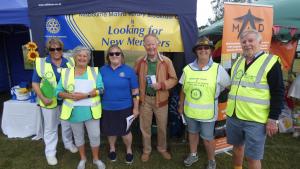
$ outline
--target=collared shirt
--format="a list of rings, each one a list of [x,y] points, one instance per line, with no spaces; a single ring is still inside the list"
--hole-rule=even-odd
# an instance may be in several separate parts
[[[226,70],[220,65],[219,65],[218,69],[217,80],[217,84],[216,89],[215,98],[217,98],[223,90],[231,84],[230,78]],[[197,59],[193,62],[188,65],[194,70],[197,71],[205,71],[209,69],[213,64],[213,61],[211,56],[207,65],[206,65],[201,69],[198,64],[198,60]],[[183,73],[179,81],[179,83],[183,85],[185,76],[184,73]],[[215,112],[218,112],[218,103],[218,99],[216,99],[215,102]],[[216,113],[215,117],[211,120],[203,120],[204,121],[207,122],[216,121],[218,113]],[[199,120],[199,121],[203,121],[201,120]]]
[[[105,89],[102,99],[102,105],[103,109],[108,110],[119,110],[131,107],[133,106],[132,95],[132,89],[137,89],[138,87],[138,82],[137,77],[133,69],[129,66],[125,64],[122,64],[122,65],[116,68],[117,69],[112,69],[110,65],[104,65],[100,70],[102,77]]]
[[[156,75],[157,59],[154,61],[149,60],[151,59],[147,59],[148,67],[148,71],[147,75]],[[155,89],[150,86],[152,85],[147,83],[146,88],[146,93],[151,95],[155,95],[156,93]]]

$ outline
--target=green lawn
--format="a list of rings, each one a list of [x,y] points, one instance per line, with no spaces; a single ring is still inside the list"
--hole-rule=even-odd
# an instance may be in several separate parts
[[[23,139],[9,139],[1,133],[0,136],[0,168],[3,169],[75,169],[79,160],[79,154],[72,154],[64,149],[60,138],[60,142],[59,140],[57,157],[59,162],[57,166],[52,167],[48,166],[43,153],[44,146],[42,140],[37,141],[33,141],[29,138]],[[129,168],[138,169],[176,169],[187,168],[183,166],[182,162],[188,152],[188,145],[182,138],[178,139],[173,138],[169,140],[169,144],[170,150],[173,156],[173,159],[169,161],[163,160],[156,150],[153,150],[150,160],[145,163],[141,162],[140,157],[142,148],[139,134],[135,134],[134,141],[134,162],[131,166],[124,163],[124,148],[119,139],[117,151],[118,156],[117,158],[117,162],[111,163],[107,157],[107,142],[105,138],[102,138],[101,152],[102,158],[108,169],[125,169]],[[299,160],[300,158],[300,139],[292,138],[290,134],[281,134],[269,139],[268,139],[266,147],[265,158],[263,162],[263,169],[293,169],[300,168]],[[231,157],[226,154],[220,154],[216,156],[218,169],[231,169]],[[203,168],[206,161],[203,145],[199,145],[200,160],[195,164],[188,168],[193,169]],[[95,169],[95,166],[91,162],[91,153],[89,147],[87,151],[88,157],[88,161],[86,167],[88,169]],[[247,168],[245,164],[243,168]]]

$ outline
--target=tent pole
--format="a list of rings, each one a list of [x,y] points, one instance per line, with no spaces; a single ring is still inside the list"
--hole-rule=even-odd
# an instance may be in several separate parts
[[[30,27],[29,30],[30,41],[31,43],[33,39],[32,38],[32,32]]]
[[[10,89],[12,86],[11,76],[10,67],[8,57],[7,47],[6,49],[7,46],[6,45],[5,36],[3,36],[3,43],[4,55],[7,69],[8,81]]]

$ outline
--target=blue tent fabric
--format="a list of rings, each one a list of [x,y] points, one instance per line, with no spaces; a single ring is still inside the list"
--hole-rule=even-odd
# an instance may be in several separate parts
[[[156,14],[177,15],[179,19],[181,30],[181,34],[183,41],[185,53],[185,57],[186,63],[190,62],[194,59],[194,55],[192,51],[192,48],[196,41],[198,32],[196,18],[196,6],[197,0],[190,0],[186,1],[178,0],[150,0],[113,0],[115,1],[107,0],[74,0],[70,1],[60,0],[54,0],[50,1],[46,0],[28,0],[29,14],[33,36],[33,40],[38,44],[40,53],[44,53],[44,35],[45,19],[47,15],[55,15],[76,14],[81,13],[104,12],[130,12],[143,13]]]
[[[29,23],[27,0],[1,0],[0,11],[0,82],[0,92],[7,91],[11,88],[10,87],[16,85],[23,81],[31,81],[32,70],[24,70],[24,65],[22,51],[21,46],[25,44],[29,41],[29,33],[28,31]],[[12,85],[10,86],[9,79]]]
[[[0,25],[7,24],[20,24],[24,25],[29,26],[29,20],[28,13],[27,0],[1,0],[0,11]]]

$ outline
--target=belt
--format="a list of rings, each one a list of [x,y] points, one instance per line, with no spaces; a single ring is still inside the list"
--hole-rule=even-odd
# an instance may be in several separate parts
[[[152,94],[148,93],[146,93],[147,96],[154,97],[156,96],[156,93]]]

